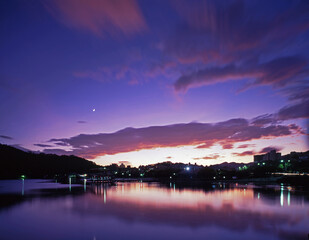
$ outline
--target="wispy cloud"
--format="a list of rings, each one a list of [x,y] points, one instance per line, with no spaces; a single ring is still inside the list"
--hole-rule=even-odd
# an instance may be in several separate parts
[[[273,124],[287,120],[298,119],[309,119],[309,97],[308,99],[284,106],[283,108],[279,109],[279,111],[273,114],[264,114],[252,119],[251,123],[254,125],[259,126],[267,126],[265,125]]]
[[[193,160],[212,160],[217,159],[221,156],[218,154],[210,154],[210,155],[203,157],[193,158]]]
[[[234,156],[242,157],[245,156],[252,156],[257,153],[253,151],[243,151],[245,152],[237,153],[233,153]]]
[[[198,62],[223,64],[251,60],[268,53],[272,54],[277,52],[283,48],[288,42],[291,47],[298,43],[296,37],[306,32],[309,28],[309,21],[307,17],[309,8],[307,1],[284,2],[280,7],[279,2],[275,3],[271,11],[264,11],[265,4],[253,1],[215,1],[211,0],[190,2],[181,1],[173,1],[173,5],[178,14],[182,17],[183,22],[168,39],[163,42],[163,48],[166,53],[173,56],[183,62],[191,63],[195,61]]]
[[[255,147],[255,144],[242,144],[237,147],[238,148],[244,148]]]
[[[77,123],[84,124],[88,122],[81,120],[79,121],[77,121]]]
[[[21,146],[23,145],[20,144],[15,144],[11,145],[11,146],[16,148],[25,152],[30,152],[32,151],[28,149]]]
[[[9,140],[13,140],[13,138],[9,136],[5,135],[0,135],[0,139],[1,138]]]
[[[167,38],[162,40],[161,45],[162,52],[168,57],[172,57],[176,62],[190,67],[180,69],[180,76],[175,79],[173,86],[176,92],[185,92],[192,88],[217,84],[225,82],[242,80],[243,86],[240,90],[244,91],[252,87],[263,86],[269,86],[285,95],[291,100],[303,100],[308,94],[308,90],[305,86],[309,75],[309,64],[306,52],[307,45],[301,43],[304,36],[308,36],[309,30],[309,21],[308,17],[309,5],[307,1],[287,1],[273,2],[272,11],[265,11],[266,2],[256,1],[214,1],[210,0],[189,2],[180,0],[173,1],[172,5],[183,21],[178,26]],[[306,111],[301,110],[293,112],[296,118],[301,117]],[[292,112],[287,110],[279,113],[279,118],[284,119],[284,112],[291,116]]]
[[[275,146],[268,146],[270,147],[266,147],[259,151],[259,153],[266,153],[272,150],[280,151],[284,148],[276,146]]]
[[[158,76],[162,78],[173,78],[172,76],[176,75],[177,69],[176,63],[168,61],[152,61],[148,59],[141,58],[137,60],[127,59],[124,63],[112,66],[108,66],[100,67],[96,69],[92,70],[80,71],[75,71],[73,74],[76,78],[89,79],[104,83],[123,80],[127,81],[131,85],[141,84],[154,79]]]
[[[237,153],[233,153],[234,156],[242,157],[245,156],[252,156],[258,154],[264,154],[272,150],[280,151],[284,148],[283,147],[273,146],[269,146],[264,148],[259,151],[249,150],[243,152]]]
[[[34,144],[32,145],[45,148],[48,147],[54,147],[52,145],[44,144]]]
[[[54,18],[69,27],[86,31],[101,37],[104,37],[106,34],[113,35],[121,34],[130,35],[138,33],[147,29],[147,25],[138,4],[136,0],[93,0],[89,1],[85,0],[56,0],[52,1],[44,1],[44,5]]]
[[[185,91],[189,88],[199,86],[206,85],[233,80],[251,79],[252,81],[248,82],[246,87],[262,85],[271,85],[275,87],[280,86],[284,86],[296,80],[305,73],[309,74],[307,63],[307,60],[297,56],[293,56],[291,57],[283,57],[272,60],[268,62],[258,64],[238,66],[232,64],[221,67],[207,67],[196,71],[186,75],[181,76],[175,83],[174,86],[177,91]]]

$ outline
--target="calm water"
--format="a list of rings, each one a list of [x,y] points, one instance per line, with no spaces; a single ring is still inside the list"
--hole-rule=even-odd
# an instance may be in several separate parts
[[[221,184],[200,188],[181,188],[173,183],[165,185],[142,183],[119,183],[115,186],[104,185],[92,186],[63,185],[41,180],[14,180],[10,181],[0,181],[0,238],[5,240],[32,239],[56,240],[81,239],[95,240],[108,239],[205,239],[260,239],[308,239],[309,227],[309,201],[308,192],[282,185],[274,186],[260,186],[235,184],[229,185]]]

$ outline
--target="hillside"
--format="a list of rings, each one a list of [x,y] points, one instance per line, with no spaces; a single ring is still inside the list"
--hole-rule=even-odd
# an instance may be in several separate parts
[[[51,177],[57,174],[82,173],[98,166],[95,163],[76,156],[60,156],[53,154],[46,154],[40,153],[40,154],[28,152],[23,151],[13,147],[1,144],[0,145],[0,178],[17,178],[23,175],[33,178]]]
[[[220,169],[225,170],[238,170],[240,166],[241,167],[245,165],[244,163],[228,162],[223,162],[223,163],[212,165],[209,167],[216,170]],[[249,165],[248,163],[247,165]]]

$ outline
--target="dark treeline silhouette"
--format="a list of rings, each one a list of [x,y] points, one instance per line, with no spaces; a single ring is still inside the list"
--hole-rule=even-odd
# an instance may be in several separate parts
[[[0,178],[4,179],[9,178],[20,178],[22,174],[30,178],[42,178],[53,177],[57,174],[82,173],[89,171],[91,169],[98,167],[95,163],[76,156],[60,156],[53,154],[36,153],[28,152],[23,151],[7,145],[0,144]]]

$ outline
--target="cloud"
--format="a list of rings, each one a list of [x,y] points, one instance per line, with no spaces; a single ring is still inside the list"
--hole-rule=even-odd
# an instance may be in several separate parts
[[[165,39],[161,43],[161,48],[166,57],[172,57],[177,62],[186,66],[179,71],[180,76],[175,79],[173,86],[176,92],[185,92],[192,88],[230,81],[243,80],[244,84],[242,90],[246,90],[251,87],[267,85],[280,90],[293,87],[296,93],[290,99],[300,96],[308,96],[308,87],[304,91],[303,87],[309,75],[309,66],[307,56],[307,45],[301,43],[307,38],[309,31],[309,21],[308,17],[309,7],[308,1],[283,1],[268,3],[269,2],[235,0],[227,1],[214,1],[210,0],[189,2],[180,0],[172,2],[172,6],[179,15],[182,21],[175,30]],[[265,11],[265,5],[270,7],[271,11]]]
[[[129,161],[118,161],[118,164],[121,164],[119,165],[124,164],[126,166],[131,165],[131,162]]]
[[[48,147],[54,147],[52,145],[44,144],[33,144],[34,146],[43,147],[43,148]]]
[[[62,146],[69,146],[69,144],[64,142],[54,142],[55,145]]]
[[[9,136],[4,135],[0,135],[0,139],[1,138],[9,140],[13,140],[13,138]]]
[[[147,29],[147,25],[138,4],[135,0],[93,0],[89,1],[85,0],[56,0],[52,1],[44,2],[45,7],[54,18],[68,27],[86,31],[101,37],[105,36],[106,34],[113,35],[119,34],[130,35],[138,33]]]
[[[79,120],[81,121],[77,121],[77,123],[84,124],[88,122],[85,121]]]
[[[286,106],[280,109],[277,114],[276,118],[280,120],[285,120],[303,118],[309,118],[309,98],[308,100],[299,102],[299,103],[291,105]]]
[[[209,148],[213,146],[215,144],[211,141],[208,141],[202,144],[197,146],[196,149],[198,149]]]
[[[224,143],[222,146],[223,149],[232,149],[233,148],[233,144],[229,143]]]
[[[221,156],[218,154],[209,154],[211,155],[199,158],[193,158],[193,160],[210,160],[217,159]]]
[[[126,128],[116,132],[112,133],[86,134],[82,134],[69,138],[52,139],[48,142],[70,146],[71,151],[67,151],[60,149],[46,149],[43,151],[47,153],[66,154],[72,154],[92,159],[98,156],[128,152],[161,147],[173,147],[195,145],[199,147],[204,145],[211,146],[215,144],[219,144],[223,146],[228,143],[229,144],[263,138],[274,138],[282,136],[287,136],[295,134],[299,129],[294,126],[274,125],[263,127],[253,126],[248,120],[239,118],[240,119],[231,119],[227,121],[215,123],[199,123],[195,122],[184,124],[177,124],[161,126],[153,126],[142,128]]]
[[[124,63],[119,64],[111,66],[105,66],[97,68],[93,70],[81,71],[77,71],[73,73],[73,76],[78,78],[94,80],[103,83],[125,80],[131,85],[141,84],[151,80],[157,79],[158,75],[162,79],[173,79],[176,74],[176,70],[177,66],[175,62],[165,61],[149,60],[149,56],[146,60],[143,58],[137,60],[135,59],[130,59],[133,57],[128,57],[130,58],[124,60]],[[129,51],[128,56],[133,54],[135,52]]]
[[[309,81],[306,79],[307,80],[299,81],[298,85],[287,88],[282,90],[283,93],[288,96],[288,99],[292,101],[305,101],[309,99]]]
[[[273,146],[268,146],[270,147],[266,147],[262,149],[259,153],[265,153],[269,152],[273,150],[280,151],[284,148],[283,147]]]
[[[255,144],[244,144],[240,145],[236,148],[240,148],[241,149],[242,148],[255,147]]]
[[[222,67],[218,66],[212,67],[206,67],[182,76],[178,78],[174,85],[175,91],[185,91],[190,88],[195,87],[233,80],[252,79],[246,84],[245,89],[251,86],[266,85],[271,85],[275,87],[284,86],[298,79],[304,72],[309,73],[307,67],[307,60],[298,56],[292,56],[288,57],[282,57],[263,63],[251,65],[252,64],[246,64],[241,66],[237,66],[234,64],[230,64]]]
[[[309,119],[309,97],[307,100],[301,101],[296,102],[285,106],[275,113],[273,114],[267,114],[261,115],[252,119],[250,123],[256,126],[260,126],[260,127],[279,123],[283,121],[295,119]]]
[[[243,151],[245,152],[237,153],[233,153],[234,156],[242,157],[243,156],[252,156],[257,153],[253,151]]]
[[[258,154],[264,154],[269,152],[273,150],[280,151],[284,148],[283,147],[273,146],[268,146],[270,147],[266,147],[259,151],[259,152],[252,150],[245,151],[240,153],[231,153],[235,156],[240,156],[238,157],[247,156],[252,156]]]
[[[278,121],[274,118],[274,114],[265,114],[261,115],[252,119],[251,123],[256,126],[260,126],[260,127],[270,124],[276,123]]]
[[[234,0],[228,1],[214,1],[210,0],[202,1],[188,1],[173,1],[172,5],[183,21],[169,38],[162,43],[165,53],[174,57],[184,63],[200,62],[207,63],[229,63],[246,60],[259,57],[261,55],[281,51],[288,44],[293,46],[299,44],[296,38],[305,32],[309,29],[309,22],[308,18],[309,4],[305,1],[297,1],[293,3],[286,1],[275,2],[269,3],[270,2],[250,1]],[[264,7],[266,4],[271,7],[272,11],[265,11]]]

